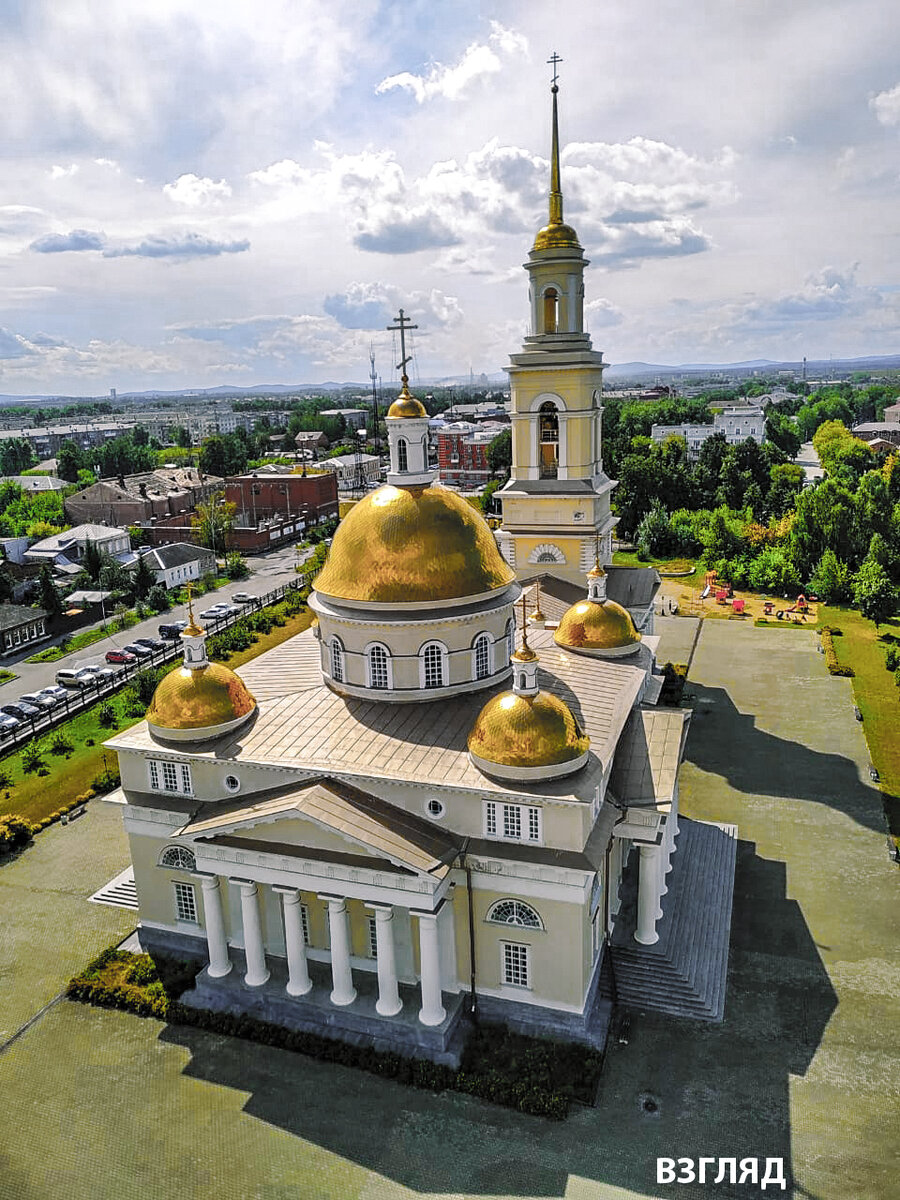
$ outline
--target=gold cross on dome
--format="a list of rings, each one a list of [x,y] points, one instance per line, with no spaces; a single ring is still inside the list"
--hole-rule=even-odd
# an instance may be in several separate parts
[[[401,361],[396,367],[401,370],[401,379],[402,383],[408,383],[408,377],[406,371],[406,364],[412,360],[412,356],[406,356],[405,335],[406,330],[418,329],[405,314],[402,307],[399,311],[399,317],[392,318],[392,325],[387,327],[388,331],[395,332],[399,329],[401,342]]]

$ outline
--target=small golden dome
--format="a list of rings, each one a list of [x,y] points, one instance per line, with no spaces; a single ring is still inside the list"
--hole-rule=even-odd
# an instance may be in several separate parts
[[[507,691],[492,698],[482,709],[468,738],[468,748],[476,765],[490,773],[505,775],[508,771],[519,773],[537,772],[546,777],[569,773],[580,768],[587,759],[590,741],[565,702],[551,693],[541,691],[532,697]],[[561,768],[558,772],[548,771],[552,766]]]
[[[428,416],[427,411],[419,400],[407,392],[405,394],[401,393],[395,401],[390,406],[386,415],[386,419],[415,418],[423,418]]]
[[[577,233],[570,225],[556,221],[541,228],[536,235],[533,247],[534,251],[548,249],[565,248],[582,249]]]
[[[215,736],[221,727],[222,732],[254,711],[257,703],[244,683],[233,671],[219,663],[210,663],[201,669],[192,669],[182,666],[172,671],[163,678],[157,687],[147,713],[147,723],[165,737],[168,731],[197,731],[199,741],[204,736]]]
[[[483,517],[458,494],[439,487],[396,487],[386,484],[358,501],[340,523],[325,563],[314,584],[316,592],[339,599],[386,604],[413,604],[477,596],[507,587],[516,577],[500,553],[492,533]]]
[[[531,647],[524,644],[511,655],[511,661],[520,662],[533,662],[537,660],[538,656]]]
[[[585,599],[575,604],[564,614],[554,635],[554,640],[558,645],[578,651],[619,654],[630,653],[637,649],[641,638],[627,609],[612,600],[600,602]]]

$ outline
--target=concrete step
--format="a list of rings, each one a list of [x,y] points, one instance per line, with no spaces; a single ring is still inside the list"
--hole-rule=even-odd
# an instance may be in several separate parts
[[[139,907],[133,868],[130,866],[88,898],[90,902],[137,911]]]
[[[656,923],[660,941],[652,947],[642,947],[632,939],[636,922],[637,860],[630,861],[622,887],[622,903],[611,941],[612,958],[620,1000],[643,1008],[717,1021],[723,1016],[736,850],[736,827],[694,822],[682,817],[671,870],[667,877],[668,894],[662,898],[663,917]]]

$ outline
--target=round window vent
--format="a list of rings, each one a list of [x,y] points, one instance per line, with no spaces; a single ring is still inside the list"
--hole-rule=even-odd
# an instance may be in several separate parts
[[[436,820],[442,818],[445,814],[446,808],[442,801],[435,798],[430,798],[425,805],[425,811],[429,817]]]
[[[230,774],[225,777],[224,782],[225,788],[230,792],[234,793],[240,791],[241,783],[238,777],[232,774]]]

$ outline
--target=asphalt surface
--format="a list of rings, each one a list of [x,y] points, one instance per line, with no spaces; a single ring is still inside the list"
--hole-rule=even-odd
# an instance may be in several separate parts
[[[140,637],[158,637],[158,625],[187,617],[187,605],[176,605],[164,613],[148,618],[121,632],[116,632],[81,651],[48,663],[27,663],[27,657],[60,642],[59,637],[23,649],[20,656],[0,659],[0,665],[19,676],[0,687],[0,704],[14,703],[22,694],[34,692],[54,684],[57,671],[63,668],[70,669],[93,663],[105,664],[104,657],[108,650],[122,647]],[[228,601],[235,592],[245,591],[253,595],[263,594],[293,579],[298,559],[295,546],[287,546],[271,553],[247,560],[252,572],[249,578],[228,584],[197,598],[194,612],[198,613],[217,603]],[[76,632],[99,627],[103,623],[99,621]],[[303,552],[304,559],[311,551]]]

